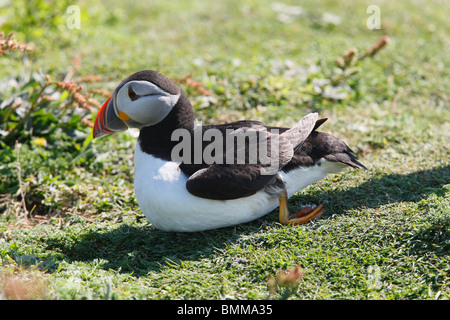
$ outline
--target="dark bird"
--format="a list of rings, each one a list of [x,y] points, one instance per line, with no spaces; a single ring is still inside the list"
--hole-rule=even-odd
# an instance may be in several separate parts
[[[271,127],[257,121],[240,121],[226,124],[201,126],[196,123],[192,105],[183,91],[165,76],[155,71],[146,70],[135,73],[123,80],[100,109],[95,122],[93,138],[137,127],[140,131],[134,155],[135,169],[134,189],[137,201],[143,213],[156,228],[168,231],[199,231],[235,225],[256,219],[270,212],[279,206],[279,219],[282,224],[302,224],[325,212],[321,205],[305,208],[290,217],[287,206],[287,199],[303,188],[323,178],[329,173],[336,173],[346,166],[365,169],[348,146],[336,137],[317,130],[327,119],[318,119],[318,113],[307,114],[293,128]]]

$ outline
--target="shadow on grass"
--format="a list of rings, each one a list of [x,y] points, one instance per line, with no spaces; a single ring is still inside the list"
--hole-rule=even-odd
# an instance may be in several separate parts
[[[147,226],[138,226],[122,225],[116,229],[106,232],[98,232],[90,231],[81,236],[81,240],[75,244],[63,246],[63,250],[67,258],[73,261],[91,261],[95,259],[103,259],[107,261],[101,268],[117,270],[139,276],[145,275],[152,271],[157,271],[169,264],[173,265],[185,261],[196,261],[208,257],[230,244],[234,243],[245,234],[252,234],[261,229],[261,225],[266,222],[270,224],[276,221],[276,214],[272,213],[267,216],[253,222],[230,228],[226,228],[204,232],[190,233],[172,233],[160,231]],[[427,197],[432,193],[439,195],[445,192],[444,185],[450,183],[449,178],[450,166],[444,166],[405,175],[395,174],[371,178],[371,180],[356,187],[344,190],[333,190],[299,197],[301,201],[305,200],[311,202],[327,201],[327,209],[329,214],[340,213],[350,209],[375,208],[386,204],[405,201],[410,202],[416,202]]]
[[[173,266],[183,261],[197,261],[208,257],[229,244],[235,243],[243,234],[252,234],[261,228],[261,220],[242,225],[203,232],[189,233],[166,232],[155,229],[148,225],[138,226],[123,224],[116,229],[105,232],[90,231],[80,236],[78,241],[74,244],[66,244],[60,243],[56,244],[69,261],[81,261],[88,262],[99,258],[108,262],[102,263],[101,268],[107,270],[111,269],[125,273],[133,273],[133,276],[143,276],[153,271],[159,271],[169,265]],[[49,245],[55,247],[55,243]]]
[[[448,255],[450,248],[450,215],[444,211],[448,210],[448,204],[435,200],[420,202],[429,198],[432,194],[443,198],[448,191],[444,186],[450,184],[450,166],[441,166],[408,174],[391,174],[378,177],[373,177],[368,181],[356,187],[343,190],[318,191],[304,196],[299,196],[299,200],[303,202],[327,202],[326,206],[327,214],[323,215],[323,219],[335,214],[342,214],[349,210],[377,209],[381,206],[396,203],[420,203],[417,209],[423,218],[416,223],[416,231],[404,237],[398,235],[407,242],[411,253],[422,254],[432,251],[438,255]],[[404,231],[411,227],[405,222]],[[430,210],[434,207],[441,207],[437,210]]]
[[[298,200],[305,202],[314,202],[312,203],[326,202],[327,213],[332,214],[338,214],[352,209],[375,208],[388,204],[400,202],[417,202],[428,197],[431,193],[442,197],[446,191],[443,186],[450,183],[450,166],[442,166],[406,174],[392,174],[381,176],[374,176],[370,180],[352,188],[341,190],[334,189],[325,191],[321,190],[314,191],[307,195],[300,195]]]

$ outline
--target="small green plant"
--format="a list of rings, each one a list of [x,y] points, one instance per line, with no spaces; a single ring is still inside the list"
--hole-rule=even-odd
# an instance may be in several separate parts
[[[34,141],[41,146],[60,138],[61,134],[77,140],[86,138],[88,128],[92,126],[91,117],[92,106],[98,107],[100,103],[94,97],[98,92],[85,90],[82,84],[69,80],[57,81],[52,79],[50,75],[39,72],[33,72],[29,69],[16,78],[4,79],[6,90],[0,97],[0,148],[14,145],[16,141],[28,143]],[[29,51],[30,47],[14,39],[12,33],[5,37],[3,31],[0,35],[0,56],[13,57],[5,54],[14,51]],[[85,82],[95,80],[95,76],[88,78],[82,78]]]
[[[2,147],[6,145],[11,145],[17,140],[21,142],[31,142],[33,137],[37,138],[36,142],[42,145],[46,145],[51,136],[60,129],[70,136],[76,135],[76,130],[81,131],[86,131],[85,126],[89,124],[88,119],[90,115],[91,108],[88,102],[90,97],[81,93],[82,87],[74,82],[70,81],[52,81],[48,75],[43,75],[35,72],[29,79],[22,79],[12,93],[10,97],[3,99],[0,112],[2,117]]]

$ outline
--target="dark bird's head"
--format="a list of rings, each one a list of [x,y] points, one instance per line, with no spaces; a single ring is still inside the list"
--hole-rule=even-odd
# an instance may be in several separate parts
[[[142,70],[124,79],[114,91],[110,98],[104,103],[96,117],[93,133],[94,138],[103,136],[110,133],[124,131],[130,128],[142,128],[156,125],[166,119],[177,104],[182,100],[187,103],[189,108],[191,108],[190,104],[182,91],[178,86],[165,76],[158,72],[150,70]]]

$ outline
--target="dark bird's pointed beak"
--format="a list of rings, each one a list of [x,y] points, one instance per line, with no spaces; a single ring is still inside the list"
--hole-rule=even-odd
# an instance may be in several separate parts
[[[103,136],[111,133],[124,131],[128,129],[128,128],[124,121],[117,116],[113,105],[113,100],[111,96],[103,105],[97,115],[93,131],[93,137],[95,138]]]

